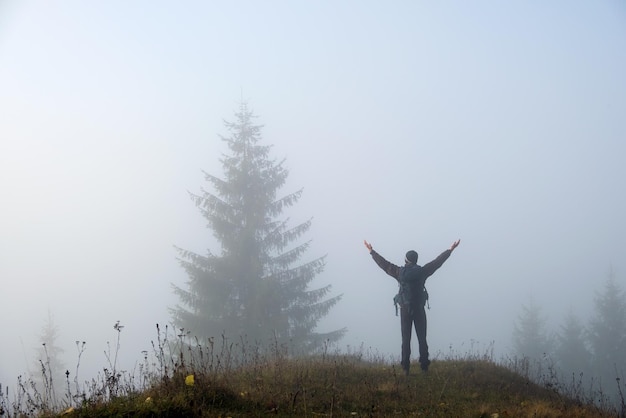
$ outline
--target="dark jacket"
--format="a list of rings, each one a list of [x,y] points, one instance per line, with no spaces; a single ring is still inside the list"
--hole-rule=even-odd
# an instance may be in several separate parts
[[[440,254],[437,258],[423,266],[419,266],[419,277],[418,279],[422,286],[416,286],[412,287],[412,295],[411,299],[416,301],[421,300],[423,293],[423,285],[428,277],[432,275],[436,270],[440,268],[449,257],[451,255],[452,251],[448,249]],[[374,250],[373,249],[370,253],[377,264],[382,269],[389,275],[398,280],[403,267],[392,264]]]

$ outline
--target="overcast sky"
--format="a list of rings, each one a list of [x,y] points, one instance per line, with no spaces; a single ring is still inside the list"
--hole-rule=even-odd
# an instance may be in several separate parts
[[[320,331],[349,327],[341,346],[360,347],[390,356],[400,356],[400,332],[392,301],[398,285],[374,264],[361,242],[366,239],[388,260],[401,265],[406,250],[417,249],[421,262],[429,262],[459,237],[462,245],[428,283],[432,307],[428,313],[431,356],[453,349],[462,352],[494,343],[499,354],[511,349],[511,329],[522,305],[533,298],[556,325],[570,309],[584,319],[592,312],[594,292],[601,291],[611,268],[622,288],[626,287],[626,164],[626,4],[622,1],[266,1],[148,1],[0,1],[0,330],[0,382],[10,384],[28,368],[49,309],[55,317],[71,371],[76,363],[74,340],[87,341],[84,368],[98,370],[105,365],[106,342],[116,339],[115,321],[123,322],[121,361],[130,368],[156,336],[154,324],[170,322],[167,308],[177,304],[170,284],[184,285],[186,277],[176,260],[174,245],[200,252],[220,249],[187,194],[205,187],[202,170],[221,176],[220,153],[228,151],[219,138],[242,98],[255,112],[275,158],[285,159],[291,174],[283,193],[305,189],[299,204],[284,214],[295,224],[313,217],[309,260],[327,253],[327,267],[313,285],[333,284],[333,294],[343,294],[343,300],[320,325]]]

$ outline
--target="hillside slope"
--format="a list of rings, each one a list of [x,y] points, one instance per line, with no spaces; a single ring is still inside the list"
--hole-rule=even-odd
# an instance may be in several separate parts
[[[221,373],[187,372],[177,374],[142,392],[131,392],[107,402],[91,399],[79,407],[66,410],[63,416],[80,417],[102,417],[125,416],[147,417],[310,416],[381,416],[466,417],[604,417],[615,415],[588,405],[583,405],[537,385],[503,367],[486,360],[453,360],[433,362],[427,374],[422,373],[417,366],[409,377],[401,374],[398,367],[380,362],[366,362],[352,356],[327,356],[322,358],[283,360],[266,363],[259,363]]]

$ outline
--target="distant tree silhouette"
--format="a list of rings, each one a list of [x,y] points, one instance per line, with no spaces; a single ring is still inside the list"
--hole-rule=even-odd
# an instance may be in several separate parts
[[[541,307],[531,298],[527,304],[522,305],[522,310],[513,328],[513,347],[516,355],[523,358],[527,358],[531,360],[540,361],[548,354],[550,353],[551,347],[550,339],[546,330],[546,321],[542,313]]]
[[[587,346],[586,330],[584,325],[580,319],[570,310],[565,318],[564,322],[561,326],[556,338],[555,358],[562,373],[569,378],[573,376],[578,381],[586,381],[590,376],[591,354]],[[579,378],[582,372],[583,378]]]
[[[296,264],[307,251],[310,242],[297,243],[298,239],[310,229],[311,220],[291,227],[286,219],[278,219],[284,210],[298,202],[302,190],[276,198],[289,173],[282,163],[269,158],[271,146],[260,144],[262,126],[253,124],[254,115],[245,102],[240,104],[233,123],[224,122],[231,136],[221,138],[228,146],[230,153],[221,157],[224,179],[205,173],[205,179],[213,187],[213,192],[204,190],[199,194],[189,194],[207,221],[207,225],[221,245],[221,251],[218,255],[209,251],[204,255],[178,248],[180,262],[188,275],[187,288],[173,285],[175,294],[180,298],[180,304],[171,310],[174,324],[199,337],[217,337],[223,334],[261,344],[271,339],[273,343],[286,344],[303,353],[315,351],[325,343],[338,340],[344,333],[344,329],[321,333],[315,331],[318,322],[339,301],[341,296],[326,298],[331,289],[330,285],[315,289],[309,289],[312,280],[325,268],[325,257],[316,258],[300,264]]]
[[[623,290],[617,283],[611,270],[602,293],[596,294],[595,303],[595,313],[588,325],[588,337],[592,353],[592,363],[594,375],[599,376],[602,380],[605,390],[610,391],[617,388],[615,382],[617,377],[624,379],[626,371],[626,303]]]
[[[39,392],[45,396],[47,401],[55,402],[56,398],[56,390],[61,391],[66,380],[65,374],[66,370],[65,365],[62,359],[63,349],[57,345],[59,334],[59,329],[50,310],[49,309],[47,319],[42,328],[39,337],[39,344],[36,350],[35,360],[33,366],[34,370],[30,372],[33,380],[37,386]]]

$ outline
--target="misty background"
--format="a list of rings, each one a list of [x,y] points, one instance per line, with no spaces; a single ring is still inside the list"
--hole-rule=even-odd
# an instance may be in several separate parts
[[[426,284],[430,293],[429,342],[432,358],[451,349],[462,352],[494,345],[498,356],[511,350],[511,332],[522,305],[533,299],[556,327],[571,309],[585,321],[611,270],[622,289],[626,286],[626,189],[626,5],[619,1],[401,2],[176,2],[0,2],[0,329],[0,383],[9,384],[33,367],[42,327],[52,312],[69,371],[76,367],[76,341],[87,342],[80,364],[85,379],[107,364],[103,351],[117,339],[116,320],[123,324],[119,364],[131,370],[156,336],[155,325],[171,321],[167,309],[177,303],[170,284],[184,285],[187,276],[177,263],[174,245],[198,252],[219,247],[187,193],[206,187],[202,170],[221,177],[223,119],[232,120],[237,104],[245,99],[264,125],[263,140],[291,171],[284,193],[305,189],[300,203],[284,212],[296,224],[313,216],[312,245],[303,260],[327,254],[327,266],[315,283],[332,285],[332,295],[343,294],[343,299],[320,324],[320,332],[347,326],[341,349],[361,348],[396,358],[400,352],[400,332],[392,301],[398,285],[375,265],[362,244],[365,238],[387,259],[400,265],[408,248],[418,251],[421,263],[429,262],[459,237],[462,244]]]

